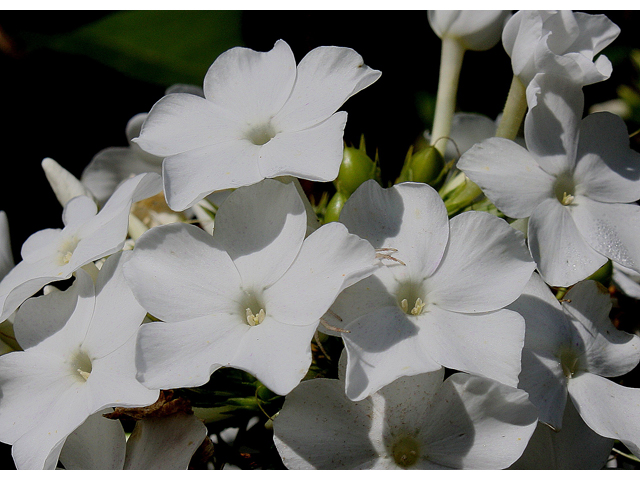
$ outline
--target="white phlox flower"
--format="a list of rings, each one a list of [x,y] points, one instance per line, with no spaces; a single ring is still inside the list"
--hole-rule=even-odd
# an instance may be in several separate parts
[[[433,372],[401,377],[368,397],[356,402],[349,400],[344,393],[344,380],[318,379],[304,381],[287,396],[283,408],[274,420],[274,442],[285,465],[290,469],[502,469],[511,465],[522,453],[536,426],[537,415],[525,392],[486,378],[459,373],[453,375],[443,382],[444,368]]]
[[[344,288],[371,274],[378,266],[373,247],[366,241],[348,233],[344,225],[333,223],[321,227],[306,238],[307,214],[294,184],[267,179],[258,184],[238,189],[228,197],[218,211],[213,237],[195,226],[176,224],[152,228],[138,240],[131,259],[125,266],[125,275],[137,299],[154,316],[162,320],[142,326],[139,333],[137,361],[140,381],[151,388],[193,387],[205,384],[216,369],[229,366],[248,371],[277,394],[286,394],[304,377],[311,363],[310,343],[321,317]]]
[[[611,63],[606,56],[600,55],[594,62],[594,57],[614,40],[620,32],[620,28],[603,15],[596,15],[567,11],[531,11],[521,10],[512,16],[507,22],[502,33],[502,39],[505,50],[511,58],[514,74],[518,76],[526,88],[537,73],[551,73],[564,77],[579,87],[608,79],[612,71]]]
[[[468,50],[481,51],[490,49],[500,40],[504,24],[509,15],[509,11],[491,10],[475,10],[471,11],[449,10],[429,10],[428,15],[428,20],[432,29],[441,39],[445,37],[455,38]]]
[[[135,351],[136,331],[147,313],[136,301],[123,278],[121,265],[131,252],[121,252],[109,257],[100,271],[95,285],[90,275],[82,270],[78,271],[76,281],[68,290],[55,292],[27,300],[17,313],[14,326],[17,340],[25,350],[0,356],[0,441],[13,445],[12,452],[16,466],[21,469],[55,468],[65,439],[92,414],[114,406],[132,407],[149,405],[156,401],[159,391],[146,388],[136,380]]]
[[[516,310],[525,318],[526,332],[519,386],[529,393],[531,402],[538,408],[540,420],[556,430],[563,428],[562,420],[568,395],[585,423],[600,436],[620,440],[636,455],[640,454],[640,389],[624,387],[604,377],[617,377],[630,371],[640,363],[640,337],[615,329],[608,316],[611,306],[609,292],[600,284],[591,280],[580,282],[569,290],[560,304],[540,277],[534,273],[522,296],[508,308]]]
[[[346,382],[347,396],[353,400],[360,400],[400,376],[438,370],[442,366],[483,375],[513,386],[517,384],[525,321],[513,312],[501,309],[519,297],[535,266],[525,247],[523,235],[510,227],[504,220],[482,212],[467,212],[448,220],[445,207],[437,192],[426,184],[404,183],[385,190],[374,181],[364,182],[343,207],[340,219],[351,233],[367,240],[376,248],[389,247],[397,249],[395,256],[407,265],[390,262],[371,276],[345,290],[338,298],[325,318],[329,323],[349,331],[341,334],[348,354]]]
[[[506,215],[513,218],[528,218],[528,239],[530,251],[545,282],[557,286],[569,286],[589,276],[609,259],[640,272],[640,207],[634,203],[640,196],[640,154],[630,149],[626,126],[619,117],[606,112],[591,114],[582,120],[583,100],[581,89],[562,77],[540,73],[526,90],[530,109],[525,119],[525,138],[528,150],[509,140],[495,137],[478,144],[464,154],[457,166],[480,186],[488,198]]]
[[[346,112],[335,112],[347,99],[377,80],[381,73],[364,65],[363,58],[352,49],[339,47],[318,47],[307,54],[297,66],[292,51],[286,42],[279,40],[269,52],[258,52],[242,47],[233,48],[220,55],[209,68],[204,80],[204,98],[184,93],[169,94],[154,105],[135,142],[148,153],[165,158],[163,165],[164,189],[168,204],[173,210],[182,211],[214,191],[254,184],[265,178],[289,175],[314,181],[328,182],[336,178],[343,155],[343,132],[347,117]]]
[[[2,309],[0,320],[4,320],[25,300],[49,283],[68,278],[81,267],[121,249],[126,239],[130,211],[132,203],[156,194],[162,190],[160,175],[153,173],[139,175],[124,182],[98,213],[96,204],[90,197],[78,196],[67,202],[62,217],[65,227],[61,229],[45,229],[32,234],[22,246],[21,253],[23,260],[10,271],[0,283],[0,302]]]
[[[203,422],[192,414],[180,412],[164,417],[147,417],[137,421],[133,431],[127,441],[121,421],[106,418],[102,415],[111,411],[102,411],[89,416],[86,421],[68,436],[60,455],[60,461],[67,470],[186,470],[193,455],[207,435],[207,429]]]

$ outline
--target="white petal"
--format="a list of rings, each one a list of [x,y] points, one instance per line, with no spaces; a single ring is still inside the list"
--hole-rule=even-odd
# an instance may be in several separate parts
[[[151,417],[138,421],[126,445],[127,453],[124,468],[130,470],[186,470],[193,455],[202,443],[207,434],[207,429],[203,422],[193,415],[178,413],[170,416],[157,418]]]
[[[90,220],[97,214],[97,206],[95,202],[87,196],[79,196],[66,202],[63,214],[63,221],[65,225],[71,228],[76,228]]]
[[[277,319],[267,316],[263,322],[246,330],[237,346],[237,350],[233,358],[228,360],[228,364],[246,371],[259,379],[267,388],[280,395],[285,395],[298,385],[307,372],[311,364],[311,352],[310,343],[316,329],[316,325],[294,325],[281,323]]]
[[[89,415],[85,422],[68,436],[60,454],[60,461],[66,469],[83,470],[119,470],[123,468],[125,457],[126,439],[123,427],[119,420],[105,418],[102,414],[113,412],[112,408]]]
[[[551,285],[560,286],[569,286],[576,283],[592,274],[606,262],[606,257],[600,254],[589,245],[574,221],[577,209],[577,205],[563,206],[556,198],[546,200],[535,209],[528,222],[528,239],[530,252],[537,265],[539,271],[545,281]],[[569,208],[574,208],[576,211],[570,212]],[[586,198],[582,197],[580,201]]]
[[[73,198],[77,196],[91,196],[91,194],[83,184],[72,174],[62,167],[54,160],[50,158],[45,158],[41,164],[47,178],[58,200],[63,207]]]
[[[428,17],[430,26],[441,39],[446,37],[455,39],[463,44],[466,49],[481,51],[491,49],[500,39],[503,25],[509,12],[494,10],[454,11],[442,10],[429,10]]]
[[[274,421],[274,441],[285,466],[290,469],[354,469],[369,468],[378,458],[377,450],[368,437],[372,422],[372,406],[369,399],[359,402],[352,402],[345,396],[342,382],[329,379],[318,379],[303,382],[286,397],[284,406]]]
[[[569,394],[582,418],[588,426],[601,436],[620,440],[629,448],[634,455],[640,456],[640,389],[624,387],[602,377],[588,373],[584,373],[571,379],[568,386]]]
[[[403,375],[410,375],[439,370],[441,366],[432,359],[417,335],[423,326],[417,317],[405,315],[397,306],[383,308],[361,317],[349,324],[350,333],[342,333],[348,357],[346,380],[346,395],[353,400],[361,400]]]
[[[139,238],[131,258],[124,266],[124,275],[138,302],[153,315],[165,321],[176,322],[217,313],[239,313],[240,307],[235,301],[241,294],[241,281],[238,273],[227,253],[217,248],[212,237],[198,227],[182,224],[172,224],[153,228]]]
[[[257,184],[239,189],[231,194],[220,208],[215,219],[214,241],[229,254],[240,274],[245,291],[255,290],[260,291],[276,282],[291,265],[299,253],[306,232],[307,216],[303,204],[294,184],[286,185],[276,180],[267,179]]]
[[[209,381],[211,373],[223,365],[217,362],[218,358],[232,360],[243,333],[251,326],[240,324],[235,316],[231,318],[227,315],[213,315],[208,318],[200,318],[174,323],[153,322],[141,326],[139,331],[136,364],[139,373],[138,378],[147,388],[160,388],[164,389],[200,386]]]
[[[350,97],[373,83],[380,77],[381,73],[366,66],[361,56],[356,52],[349,48],[330,46],[316,48],[307,54],[298,65],[296,78],[291,95],[284,106],[274,118],[274,123],[283,130],[298,131],[319,123],[330,117]]]
[[[163,161],[163,169],[164,189],[169,207],[176,211],[183,211],[214,191],[235,188],[256,183],[263,178],[258,168],[258,155],[261,148],[246,140],[240,139],[212,145],[208,145],[201,148],[170,156]]]
[[[369,180],[360,186],[346,203],[341,213],[340,221],[354,234],[366,239],[376,248],[388,247],[398,249],[394,256],[404,262],[406,266],[391,263],[389,269],[399,278],[407,278],[415,282],[420,282],[435,271],[442,259],[449,235],[447,215],[443,202],[435,190],[425,184],[411,183],[403,183],[388,189],[383,189],[373,180]]]
[[[577,227],[581,234],[592,248],[600,254],[636,271],[640,271],[640,244],[638,240],[640,236],[640,207],[635,204],[608,204],[599,202],[580,196],[575,199],[576,208],[572,209],[571,213]]]
[[[580,141],[578,145],[578,160],[575,171],[576,191],[596,201],[612,203],[616,202],[625,203],[634,202],[640,198],[640,153],[634,151],[629,148],[629,138],[626,126],[623,120],[616,115],[606,112],[600,112],[588,116],[582,120],[580,131]]]
[[[524,244],[524,236],[498,217],[482,212],[465,212],[453,218],[450,222],[449,244],[440,265],[433,275],[425,280],[428,303],[452,311],[471,313],[492,311],[505,306],[514,301],[521,293],[528,281],[535,266]]]
[[[520,457],[533,433],[537,423],[536,409],[528,400],[525,392],[485,378],[458,373],[451,376],[444,383],[430,409],[430,425],[422,427],[420,434],[430,461],[452,468],[477,469],[502,469],[508,467]]]
[[[531,351],[525,348],[522,353],[522,370],[519,377],[518,387],[528,393],[530,401],[538,408],[540,421],[558,430],[563,426],[562,422],[567,396],[567,379],[564,375],[559,358],[552,353]]]
[[[538,157],[537,160],[541,167],[551,175],[557,175],[573,169],[576,159],[576,155],[579,127],[584,107],[584,100],[581,86],[575,84],[566,78],[550,74],[537,74],[527,89],[527,98],[529,110],[524,123],[526,144],[529,151]]]
[[[615,286],[628,296],[636,299],[640,299],[640,284],[638,284],[635,278],[638,274],[632,270],[613,262],[613,267],[612,280]]]
[[[513,218],[525,218],[530,216],[536,206],[553,195],[553,184],[556,179],[544,171],[538,164],[534,156],[513,141],[501,138],[492,138],[474,146],[461,157],[457,165],[471,180],[479,185],[488,198],[504,213]]]
[[[296,78],[296,65],[294,56],[288,44],[282,40],[278,40],[270,52],[257,52],[247,48],[235,47],[218,56],[206,74],[203,88],[206,99],[222,109],[226,114],[240,122],[247,123],[267,121],[281,110],[290,97]]]
[[[337,112],[321,123],[302,130],[291,131],[287,130],[278,134],[260,148],[259,157],[259,169],[263,177],[270,178],[286,175],[292,175],[298,178],[322,182],[332,181],[337,177],[343,154],[343,135],[347,116],[346,112]]]
[[[536,72],[534,61],[534,55],[535,47],[541,39],[542,31],[543,19],[538,11],[521,10],[517,12],[506,22],[502,34],[502,42],[505,50],[511,58],[512,67],[515,75],[519,76],[525,87],[529,84]]]
[[[567,302],[563,303],[563,308],[575,319],[574,324],[581,336],[585,346],[585,357],[588,372],[607,377],[617,377],[627,373],[637,366],[640,361],[640,337],[616,329],[609,318],[609,314],[612,304],[608,290],[600,284],[594,281],[585,281],[579,283],[569,290],[565,296]]]
[[[185,93],[177,93],[165,96],[156,103],[151,110],[143,126],[139,137],[133,139],[133,143],[137,145],[147,153],[160,157],[165,157],[236,139],[240,136],[241,127],[232,120],[234,113],[226,111],[201,97]]]
[[[264,300],[268,310],[267,314],[277,318],[279,322],[295,325],[310,325],[318,322],[320,318],[329,308],[341,291],[358,281],[369,276],[380,266],[376,264],[374,249],[368,242],[355,235],[349,234],[341,223],[332,222],[321,227],[306,238],[294,263],[276,283],[264,291]]]
[[[544,424],[539,423],[522,456],[511,468],[524,470],[541,469],[547,470],[558,469],[582,470],[587,469],[601,469],[607,460],[613,446],[613,440],[600,436],[588,427],[581,418],[572,402],[567,402],[560,432],[555,432]]]
[[[13,268],[14,264],[13,254],[11,244],[8,221],[6,213],[0,209],[0,278],[2,278]]]
[[[450,312],[432,306],[422,322],[419,335],[424,351],[442,366],[489,377],[511,386],[517,386],[520,369],[520,357],[524,341],[524,322],[519,314],[507,310],[503,310],[481,315],[473,315]]]

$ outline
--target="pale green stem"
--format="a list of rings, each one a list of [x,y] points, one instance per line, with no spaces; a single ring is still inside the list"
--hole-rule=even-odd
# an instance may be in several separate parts
[[[527,111],[526,89],[524,85],[514,74],[501,120],[495,136],[513,140],[516,138],[518,132]]]
[[[447,141],[439,140],[450,135],[452,121],[455,110],[457,92],[461,68],[465,49],[457,39],[446,37],[442,39],[442,46],[438,88],[437,95],[433,127],[431,135],[431,143],[444,157]]]

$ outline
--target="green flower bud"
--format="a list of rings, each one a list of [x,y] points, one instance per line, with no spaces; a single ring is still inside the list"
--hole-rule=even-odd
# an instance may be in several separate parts
[[[478,197],[483,194],[480,187],[466,177],[465,181],[452,191],[450,192],[444,202],[449,216],[451,216],[475,202],[479,200]]]
[[[605,286],[609,286],[611,284],[611,280],[613,272],[613,265],[611,260],[609,260],[595,272],[586,279],[597,281]]]
[[[350,196],[338,190],[328,203],[324,217],[324,222],[325,224],[330,222],[339,221],[340,213],[344,205]]]
[[[353,193],[361,184],[370,179],[374,179],[378,180],[379,174],[376,162],[370,159],[362,148],[358,149],[353,147],[345,147],[342,162],[340,166],[338,177],[334,182],[337,190],[349,195]]]
[[[411,148],[408,154],[399,177],[396,183],[409,181],[433,184],[440,180],[443,171],[445,166],[444,159],[438,150],[434,146],[429,146],[413,154]]]

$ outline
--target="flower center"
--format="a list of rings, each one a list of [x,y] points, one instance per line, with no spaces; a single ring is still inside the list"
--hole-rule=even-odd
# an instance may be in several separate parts
[[[277,133],[273,127],[270,122],[259,124],[260,125],[255,126],[248,132],[247,137],[254,145],[258,145],[260,146],[268,143],[271,139],[275,137]]]
[[[59,265],[65,265],[69,263],[72,257],[73,253],[77,246],[80,240],[76,236],[72,236],[63,240],[58,249],[59,256],[58,259]]]
[[[244,292],[243,298],[240,303],[242,307],[242,311],[241,313],[243,317],[250,326],[255,326],[259,325],[264,321],[266,314],[261,297],[253,293]]]
[[[420,445],[413,437],[407,436],[403,436],[397,441],[395,443],[392,448],[392,453],[395,463],[402,468],[407,468],[416,464],[420,456]]]
[[[426,313],[427,302],[425,302],[427,296],[422,285],[415,285],[411,283],[406,283],[400,285],[396,295],[401,309],[404,313],[418,316],[424,312]]]
[[[554,186],[554,192],[559,202],[563,205],[567,206],[572,204],[575,198],[575,184],[572,176],[568,173],[563,173],[558,176]]]
[[[560,361],[564,375],[569,379],[573,377],[578,369],[579,365],[579,356],[573,349],[569,348],[564,348],[560,353]]]
[[[83,350],[78,350],[72,360],[71,365],[74,374],[77,375],[79,380],[86,382],[88,379],[92,371],[92,363],[90,358]]]

